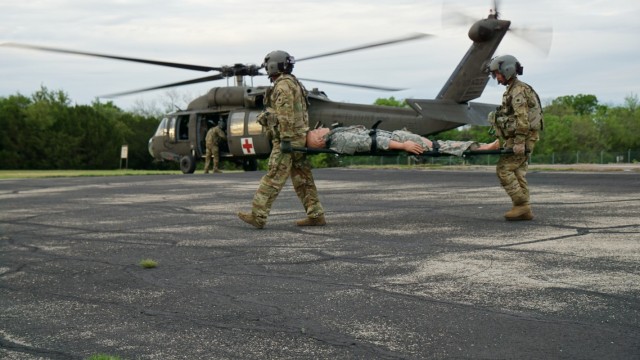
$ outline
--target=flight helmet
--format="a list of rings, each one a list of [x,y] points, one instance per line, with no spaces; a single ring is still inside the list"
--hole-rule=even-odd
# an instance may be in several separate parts
[[[523,71],[523,67],[521,65],[515,57],[511,55],[502,55],[504,56],[499,56],[492,59],[489,65],[489,71],[495,80],[495,71],[497,71],[504,76],[507,81],[511,79],[515,75],[522,75]]]
[[[276,50],[271,52],[266,55],[264,61],[263,66],[266,70],[269,77],[273,76],[280,73],[286,73],[288,74],[292,72],[295,62],[295,58],[288,53],[280,50]]]

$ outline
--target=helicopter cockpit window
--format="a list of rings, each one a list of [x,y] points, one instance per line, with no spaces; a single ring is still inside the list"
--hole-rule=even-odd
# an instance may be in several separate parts
[[[261,112],[253,111],[249,113],[248,126],[248,134],[251,135],[258,135],[262,133],[262,125],[256,122],[256,118],[260,113]]]
[[[168,127],[167,125],[168,133],[170,141],[175,142],[176,140],[176,128],[175,123],[176,125],[176,119],[175,117],[171,117],[168,122]]]
[[[229,119],[229,131],[231,136],[244,136],[244,124],[245,112],[236,112],[230,114]]]
[[[168,135],[167,125],[168,121],[168,119],[164,117],[158,126],[156,131],[154,135],[157,136],[164,136]]]

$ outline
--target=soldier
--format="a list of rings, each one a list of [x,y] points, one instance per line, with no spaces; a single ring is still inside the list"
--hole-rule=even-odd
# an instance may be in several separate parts
[[[507,220],[532,220],[534,216],[531,209],[528,185],[525,178],[528,167],[528,160],[539,138],[539,131],[543,129],[543,120],[542,107],[538,95],[530,85],[518,80],[517,75],[522,75],[523,68],[516,58],[510,54],[493,58],[488,69],[492,76],[498,83],[506,86],[502,101],[502,105],[489,115],[489,120],[505,149],[513,149],[513,154],[501,155],[496,168],[497,175],[502,186],[511,198],[513,205],[512,209],[504,215]]]
[[[311,166],[304,153],[284,153],[281,148],[289,149],[293,146],[299,147],[305,145],[306,135],[309,128],[307,107],[308,103],[306,90],[292,73],[295,62],[294,58],[284,51],[273,51],[266,55],[263,65],[273,85],[265,96],[265,111],[259,115],[258,122],[267,127],[272,140],[273,146],[268,162],[269,166],[267,174],[262,177],[260,184],[254,196],[250,213],[241,212],[237,213],[240,219],[257,228],[262,229],[265,225],[272,205],[290,175],[296,193],[306,210],[307,218],[295,222],[299,226],[321,226],[326,224],[323,208],[318,198],[317,191],[311,171]]]
[[[372,136],[372,131],[360,125],[346,127],[338,127],[333,129],[321,128],[309,131],[307,138],[307,148],[329,148],[341,154],[353,154],[357,152],[369,152],[373,150],[401,150],[418,155],[435,148],[433,142],[426,138],[404,130],[396,130],[392,132],[377,129]],[[471,141],[445,141],[438,140],[435,147],[439,152],[461,157],[465,150],[495,150],[499,148],[499,141],[489,144],[482,144]],[[375,149],[372,149],[372,144],[375,136]]]
[[[221,140],[226,140],[226,135],[224,131],[225,125],[224,120],[220,120],[217,126],[211,128],[207,133],[205,138],[206,144],[206,151],[205,158],[204,173],[209,173],[209,169],[210,159],[213,158],[213,173],[219,173],[223,172],[219,170],[219,144]]]

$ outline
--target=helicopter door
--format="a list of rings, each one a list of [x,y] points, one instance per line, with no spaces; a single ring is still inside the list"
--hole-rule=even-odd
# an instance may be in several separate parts
[[[251,111],[241,110],[239,111],[233,111],[229,113],[228,136],[229,151],[233,156],[246,157],[264,157],[270,153],[271,149],[271,144],[260,124],[255,121],[260,111]]]
[[[208,113],[199,113],[197,116],[197,127],[200,129],[197,135],[198,153],[199,157],[204,157],[206,153],[206,135],[209,129],[219,125],[220,121],[226,121],[226,115],[222,112],[212,112]],[[221,141],[218,145],[219,150],[221,156],[226,156],[228,152],[228,146],[226,141]]]
[[[189,140],[189,120],[190,116],[188,115],[181,115],[177,117],[176,132],[177,130],[178,141],[185,141]]]

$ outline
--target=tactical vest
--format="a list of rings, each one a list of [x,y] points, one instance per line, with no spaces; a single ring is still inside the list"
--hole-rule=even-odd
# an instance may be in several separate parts
[[[291,74],[283,74],[275,80],[272,88],[268,93],[266,105],[269,108],[275,108],[276,99],[274,98],[277,91],[278,87],[283,87],[284,89],[292,91],[291,95],[293,99],[292,110],[292,114],[284,114],[276,112],[275,119],[271,118],[268,125],[275,133],[275,137],[280,137],[283,129],[288,125],[294,133],[289,135],[305,135],[308,130],[308,105],[307,92],[303,85]],[[283,122],[288,122],[288,124],[283,124]],[[272,129],[276,126],[278,129]],[[290,116],[293,118],[288,118]]]
[[[523,92],[526,103],[527,102],[529,126],[529,130],[543,130],[543,113],[540,99],[538,95],[532,87],[528,84],[517,79],[513,82],[503,96],[503,104],[509,104],[510,108],[506,110],[506,116],[514,116],[513,101],[515,91],[520,90],[520,88],[524,88],[524,92]]]
[[[488,119],[490,123],[494,128],[497,136],[503,139],[507,139],[515,137],[518,130],[523,132],[523,129],[517,129],[517,119],[518,115],[513,105],[523,101],[526,102],[527,118],[529,123],[527,131],[537,131],[543,129],[543,113],[539,97],[530,85],[516,79],[507,89],[503,95],[502,104],[496,111],[490,113]],[[522,109],[520,105],[515,108]]]

